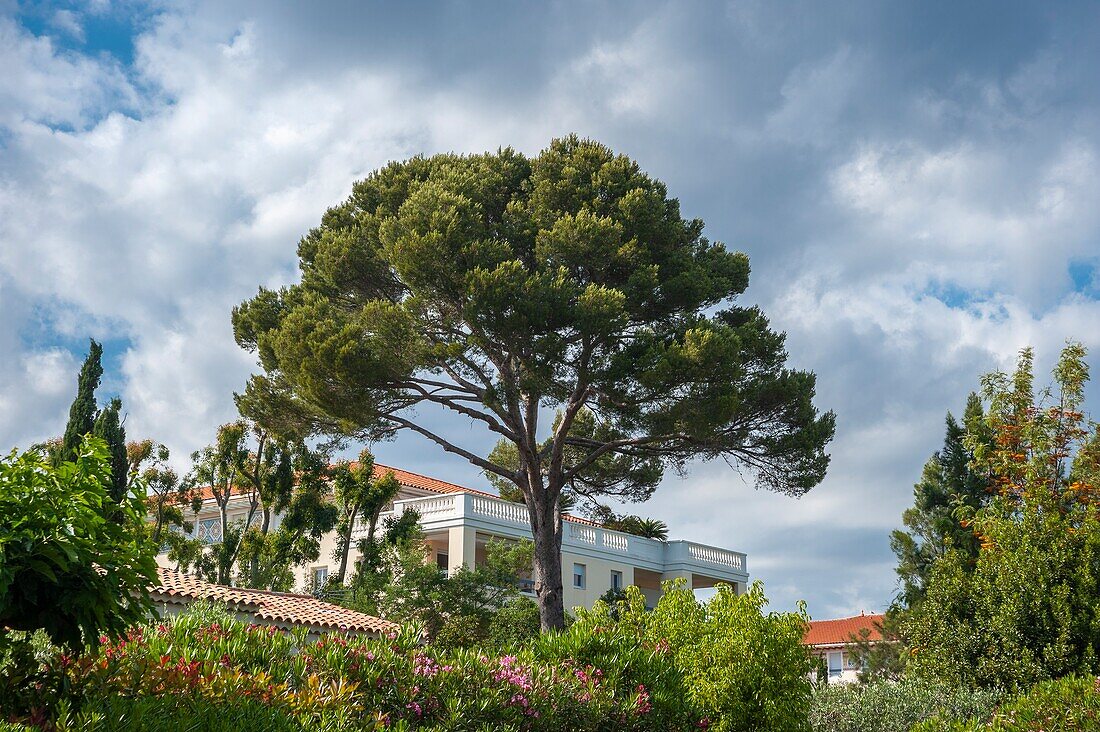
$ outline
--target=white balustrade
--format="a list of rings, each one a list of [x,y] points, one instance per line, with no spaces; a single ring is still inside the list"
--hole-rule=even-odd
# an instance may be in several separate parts
[[[627,535],[619,532],[603,530],[603,544],[608,548],[616,551],[627,552],[629,545],[629,539]]]
[[[526,506],[494,498],[473,495],[471,499],[471,513],[486,516],[492,518],[526,525],[530,522]]]
[[[568,520],[566,539],[570,542],[621,554],[637,560],[662,564],[682,562],[709,565],[740,573],[745,572],[745,554],[686,541],[663,542]],[[493,497],[467,493],[404,500],[394,503],[394,516],[414,508],[426,522],[454,519],[461,519],[465,516],[483,517],[493,521],[526,527],[530,525],[526,506]]]
[[[458,494],[423,499],[415,499],[398,502],[402,510],[413,509],[417,511],[422,519],[435,520],[446,518],[451,515],[459,515],[455,503]]]
[[[691,543],[687,543],[687,548],[689,556],[696,560],[726,566],[739,571],[744,571],[744,555],[724,549]]]
[[[596,545],[597,541],[597,533],[595,528],[588,526],[574,523],[570,523],[570,537],[580,542],[592,545]]]

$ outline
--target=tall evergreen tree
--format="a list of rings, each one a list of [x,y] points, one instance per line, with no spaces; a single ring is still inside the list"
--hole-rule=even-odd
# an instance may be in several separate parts
[[[960,506],[957,515],[980,539],[976,562],[954,547],[934,563],[922,601],[911,609],[903,627],[914,651],[907,663],[907,672],[955,684],[1020,690],[1046,679],[1100,673],[1100,479],[1097,457],[1100,434],[1097,425],[1084,417],[1084,395],[1089,375],[1083,346],[1069,342],[1055,368],[1053,386],[1034,389],[1033,353],[1023,350],[1014,374],[996,373],[983,378],[983,395],[989,407],[984,422],[993,438],[984,444],[968,433],[965,442],[980,469],[987,472],[991,498],[976,511]]]
[[[93,431],[95,425],[97,410],[94,391],[98,388],[103,372],[101,363],[102,347],[96,341],[90,340],[89,352],[79,373],[77,395],[70,408],[69,417],[59,450],[54,456],[55,464],[75,458],[77,448],[81,443],[84,436]]]
[[[934,564],[952,547],[959,552],[965,564],[972,565],[978,556],[979,542],[970,529],[962,524],[955,513],[961,505],[975,511],[990,500],[988,476],[972,468],[973,452],[964,442],[968,432],[984,444],[989,444],[988,429],[984,423],[984,414],[981,399],[973,392],[968,397],[962,425],[948,412],[943,448],[932,456],[924,466],[921,479],[914,487],[915,504],[903,513],[904,530],[895,530],[891,537],[891,546],[898,559],[897,571],[901,584],[899,603],[902,608],[912,607],[922,599]]]
[[[129,461],[127,451],[126,436],[121,417],[122,402],[116,396],[98,413],[91,433],[107,442],[110,464],[111,476],[108,493],[113,502],[120,503],[128,492],[129,482]]]

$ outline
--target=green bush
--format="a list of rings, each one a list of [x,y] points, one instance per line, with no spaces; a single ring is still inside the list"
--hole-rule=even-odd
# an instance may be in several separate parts
[[[474,650],[423,645],[420,636],[409,631],[374,640],[330,633],[311,643],[304,632],[282,633],[271,627],[244,624],[216,606],[197,603],[190,612],[169,620],[133,627],[119,640],[101,638],[99,647],[82,655],[69,655],[56,648],[46,654],[33,702],[22,710],[0,709],[0,717],[61,729],[116,730],[350,730],[371,729],[462,730],[551,730],[653,732],[668,730],[808,730],[809,659],[800,643],[805,615],[762,613],[765,601],[758,585],[740,598],[727,586],[704,606],[682,585],[670,585],[654,613],[647,612],[640,592],[632,588],[614,616],[606,603],[581,613],[569,629],[515,645],[513,655],[492,655]]]
[[[1100,729],[1100,678],[1086,677],[1068,677],[1058,680],[1039,683],[1023,694],[1007,702],[993,714],[975,715],[964,722],[958,716],[942,715],[913,728],[913,732],[1086,732]]]
[[[518,597],[507,602],[495,614],[489,624],[489,643],[493,648],[508,649],[538,637],[540,633],[540,617],[537,603],[526,597]]]
[[[636,587],[627,588],[626,599],[613,608],[599,601],[592,610],[580,610],[574,624],[562,635],[543,635],[533,646],[535,654],[548,660],[564,655],[603,670],[620,689],[644,685],[653,714],[669,729],[685,729],[689,718],[699,718],[703,726],[722,731],[745,730],[796,732],[807,729],[811,686],[807,677],[814,665],[801,642],[807,618],[805,613],[764,613],[766,602],[759,582],[738,597],[731,587],[723,585],[707,604],[700,603],[681,581],[666,584],[664,594],[653,612],[646,612],[644,598]]]
[[[906,679],[900,682],[878,681],[868,684],[827,684],[815,689],[810,717],[814,730],[834,732],[907,732],[917,723],[936,717],[948,719],[987,718],[992,712],[1001,696],[998,692],[986,690],[974,691],[916,679]]]

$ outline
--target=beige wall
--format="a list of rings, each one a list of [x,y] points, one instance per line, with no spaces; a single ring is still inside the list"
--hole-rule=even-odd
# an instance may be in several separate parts
[[[612,587],[612,571],[621,571],[623,587],[637,585],[646,597],[647,606],[654,607],[660,598],[662,581],[678,577],[686,579],[689,587],[696,589],[713,586],[715,579],[684,571],[662,573],[635,567],[629,556],[624,556],[621,561],[565,551],[562,558],[563,600],[567,611],[579,606],[589,607]],[[464,565],[473,565],[484,560],[484,542],[487,536],[478,534],[473,527],[462,525],[436,531],[427,536],[429,547],[428,561],[436,562],[439,554],[447,554],[448,571],[452,572]],[[329,578],[334,578],[339,564],[333,557],[336,546],[336,532],[330,532],[321,538],[319,559],[293,569],[295,580],[294,590],[301,592],[312,590],[312,579],[315,568],[326,567]],[[585,566],[585,584],[583,588],[574,586],[573,577],[574,562]],[[209,503],[193,520],[218,516],[217,507]],[[243,520],[247,510],[232,508],[229,513],[230,521]],[[353,573],[358,554],[354,547],[349,554],[348,575]],[[397,500],[419,497],[423,494],[403,489]],[[157,560],[163,566],[172,566],[165,555],[158,555]],[[743,586],[736,585],[738,591],[744,591]]]
[[[605,593],[611,588],[611,575],[612,569],[623,573],[623,587],[634,584],[634,568],[632,564],[612,562],[596,558],[563,552],[562,572],[563,576],[563,598],[566,609],[571,610],[577,606],[590,607]],[[573,577],[574,562],[585,565],[585,588],[574,587]]]

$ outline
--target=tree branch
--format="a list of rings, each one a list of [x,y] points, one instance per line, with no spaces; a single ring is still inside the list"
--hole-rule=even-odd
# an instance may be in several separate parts
[[[510,480],[514,480],[514,475],[511,471],[452,443],[410,420],[390,414],[382,415],[383,419],[389,420],[402,428],[406,428],[421,434],[439,445],[446,451],[462,456],[476,466]]]
[[[596,447],[593,451],[563,474],[563,480],[567,482],[580,472],[605,454],[627,447],[635,447],[673,439],[679,436],[674,434],[665,434],[618,440],[609,442],[602,442],[585,438],[566,438],[566,443],[579,446]]]
[[[406,386],[417,390],[421,395],[414,403],[421,401],[427,401],[439,404],[464,415],[483,422],[488,425],[489,429],[513,441],[517,440],[515,432],[507,428],[491,415],[462,404],[456,401],[471,398],[432,394],[415,383],[409,382]]]

